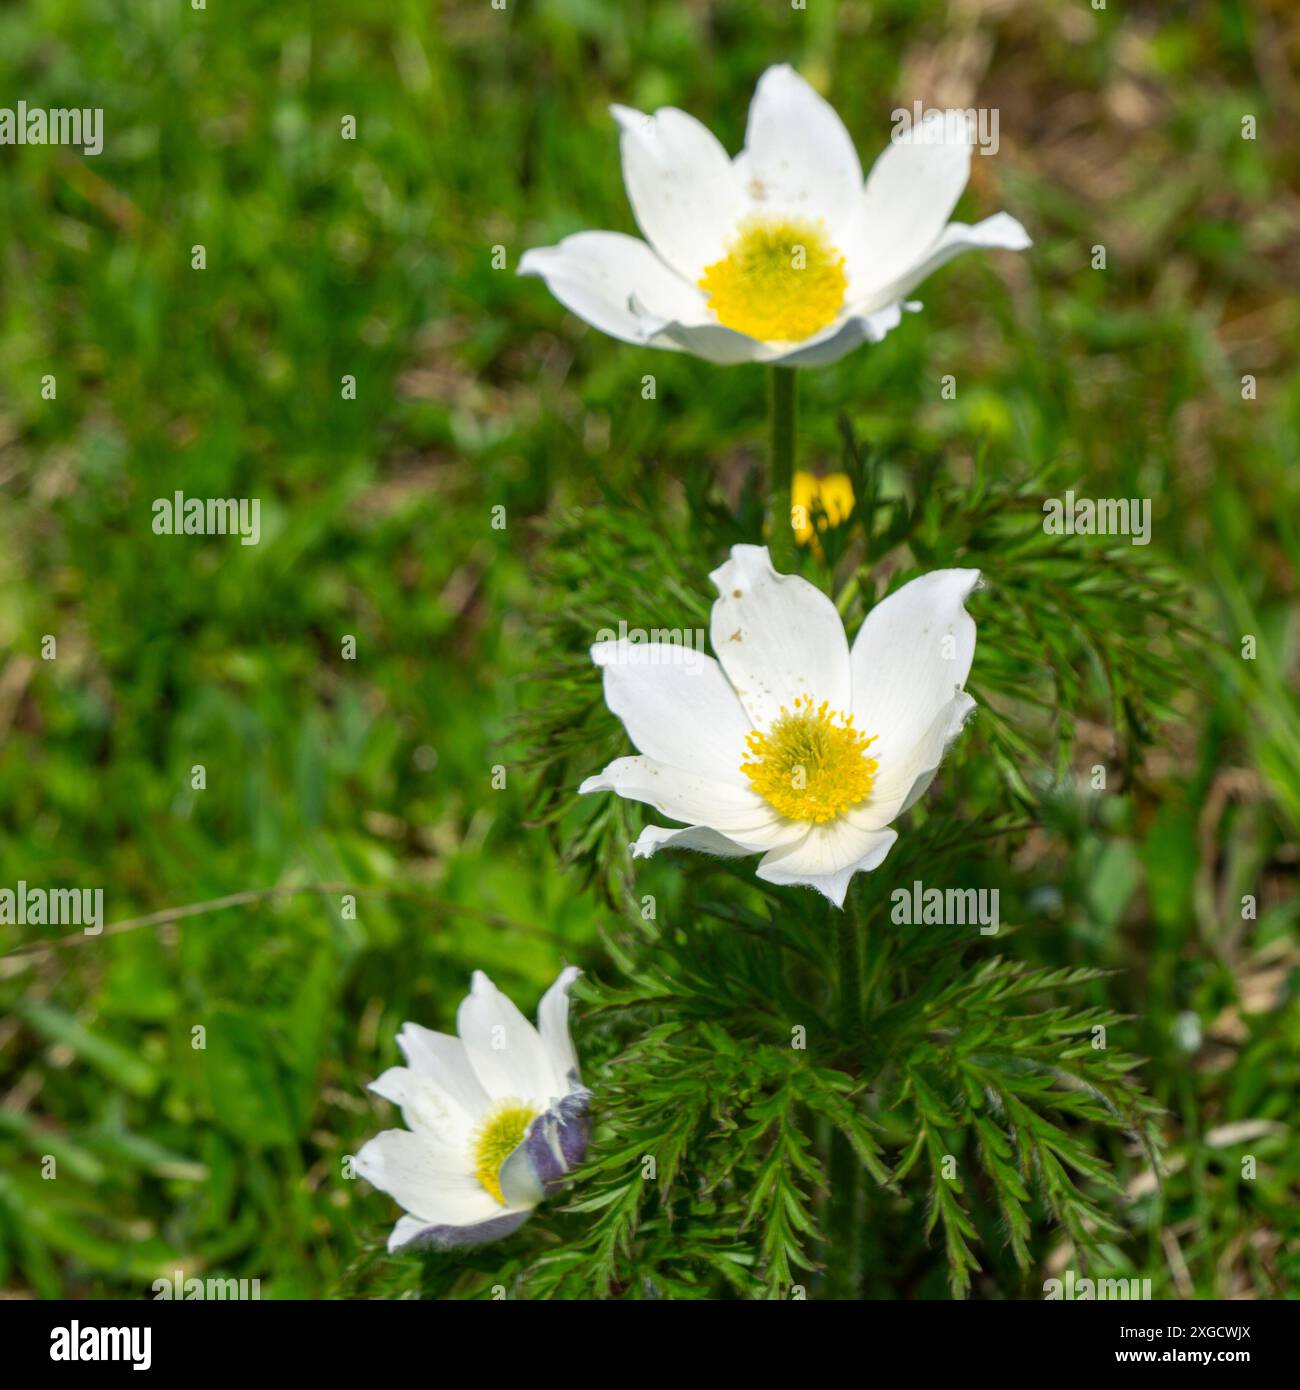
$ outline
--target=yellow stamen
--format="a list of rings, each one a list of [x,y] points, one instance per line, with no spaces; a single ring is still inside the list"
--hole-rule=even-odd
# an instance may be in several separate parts
[[[500,1169],[505,1160],[522,1141],[530,1124],[539,1112],[517,1100],[502,1100],[490,1110],[474,1135],[471,1157],[476,1178],[499,1203],[506,1205],[500,1183]]]
[[[854,727],[853,716],[829,711],[827,701],[815,708],[811,696],[801,696],[794,702],[793,712],[783,707],[767,733],[751,732],[747,740],[747,759],[740,766],[756,792],[787,819],[820,824],[833,819],[865,799],[871,790],[878,764],[864,752],[875,736],[868,737]]]
[[[843,255],[827,238],[821,224],[800,220],[750,217],[742,225],[725,258],[705,268],[698,285],[709,297],[711,309],[721,324],[763,341],[801,341],[834,321],[843,305],[847,283]]]

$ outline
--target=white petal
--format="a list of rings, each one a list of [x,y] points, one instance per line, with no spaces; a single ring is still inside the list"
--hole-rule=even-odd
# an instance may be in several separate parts
[[[599,775],[586,779],[579,788],[579,794],[611,790],[624,797],[649,804],[669,818],[693,825],[701,825],[722,832],[726,837],[757,852],[787,838],[784,821],[773,808],[747,785],[723,783],[644,757],[624,757],[611,762]],[[744,754],[743,745],[737,752],[737,767]]]
[[[724,148],[706,127],[690,115],[674,108],[661,108],[652,117],[624,106],[611,107],[619,126],[624,181],[631,206],[644,236],[659,255],[691,285],[697,284],[705,267],[726,255],[725,244],[743,214],[744,202],[733,166]]]
[[[633,858],[649,858],[662,848],[682,848],[725,858],[747,857],[757,851],[736,843],[720,833],[707,827],[693,826],[684,829],[653,826],[646,826],[631,847]]]
[[[567,1093],[579,1072],[578,1058],[572,1042],[569,1026],[569,993],[574,982],[582,972],[576,967],[565,968],[544,995],[538,1008],[538,1030],[542,1044],[549,1057],[556,1087],[552,1099],[557,1099]]]
[[[606,705],[621,720],[636,749],[656,761],[694,771],[718,781],[747,786],[739,767],[751,723],[718,662],[704,653],[676,645],[635,643],[623,639],[593,645],[591,659],[602,669]]]
[[[769,68],[760,78],[749,110],[745,148],[735,163],[743,189],[759,210],[823,220],[834,239],[837,227],[855,208],[863,186],[862,169],[851,137],[835,111],[791,66],[781,65]]]
[[[403,1215],[394,1226],[389,1238],[387,1248],[390,1254],[395,1252],[424,1232],[428,1228],[429,1223],[409,1215]]]
[[[868,752],[878,762],[877,792],[882,798],[885,786],[895,786],[896,768],[907,766],[938,715],[963,687],[970,670],[976,643],[975,624],[963,605],[980,577],[974,569],[945,569],[919,576],[880,602],[867,614],[851,650],[852,709],[858,728],[875,739]]]
[[[655,326],[647,341],[650,346],[673,347],[718,365],[733,365],[751,362],[786,366],[809,367],[824,365],[838,360],[864,342],[878,342],[901,321],[901,311],[918,311],[920,303],[891,303],[864,313],[854,310],[799,343],[765,342],[717,324],[687,325],[669,321]]]
[[[717,365],[761,364],[804,367],[822,366],[838,360],[864,342],[880,342],[901,320],[901,313],[921,310],[921,303],[909,302],[872,305],[869,310],[856,308],[808,338],[795,343],[762,341],[717,323],[685,324],[674,321],[656,321],[647,316],[642,321],[647,333],[646,345],[682,351]]]
[[[977,224],[949,223],[932,247],[915,264],[867,297],[865,304],[873,306],[878,302],[889,302],[907,293],[940,267],[964,252],[973,249],[995,249],[1024,250],[1032,244],[1022,225],[1007,213],[999,213]]]
[[[503,1207],[493,1203],[494,1213],[485,1219],[465,1222],[431,1223],[413,1216],[403,1216],[396,1224],[389,1238],[388,1249],[390,1253],[412,1244],[441,1249],[456,1249],[479,1245],[511,1235],[529,1216],[534,1206],[521,1207]]]
[[[490,1105],[490,1101],[471,1065],[463,1041],[407,1021],[397,1037],[397,1043],[411,1069],[427,1076],[435,1083],[470,1116],[477,1116]]]
[[[458,1008],[457,1027],[476,1073],[492,1100],[515,1099],[543,1109],[549,1101],[552,1084],[549,1062],[536,1029],[507,996],[497,989],[483,971],[474,971],[471,991]]]
[[[759,340],[715,322],[704,322],[697,316],[693,321],[662,320],[647,325],[650,331],[647,345],[684,351],[717,365],[733,365],[774,360],[781,350]]]
[[[849,293],[855,303],[869,296],[872,303],[878,302],[878,291],[920,260],[938,239],[968,180],[972,143],[967,125],[944,120],[943,113],[936,114],[890,142],[873,166],[860,201],[851,218],[845,246],[850,282]]]
[[[432,1148],[450,1158],[463,1154],[471,1141],[477,1114],[468,1111],[429,1076],[407,1067],[391,1067],[368,1086],[370,1090],[400,1107],[408,1128],[425,1139]]]
[[[848,813],[848,818],[856,827],[873,830],[880,829],[912,807],[926,791],[933,780],[948,747],[961,731],[976,704],[971,696],[962,690],[941,710],[919,742],[904,756],[893,759],[877,778],[868,801],[863,806]]]
[[[757,728],[768,729],[783,707],[792,708],[796,697],[806,695],[838,712],[848,712],[851,688],[847,639],[834,603],[818,588],[798,575],[778,575],[764,546],[736,545],[729,559],[710,576],[720,595],[713,605],[710,640],[723,668]]]
[[[535,1206],[545,1198],[546,1191],[529,1157],[528,1144],[527,1140],[520,1143],[502,1163],[498,1176],[503,1196],[511,1206]]]
[[[555,246],[528,250],[522,258],[517,272],[542,277],[553,295],[572,312],[602,332],[626,342],[645,344],[665,321],[704,322],[709,318],[705,296],[674,273],[644,241],[620,233],[593,230],[569,236]],[[673,348],[667,340],[649,345]]]
[[[757,877],[776,884],[810,886],[822,893],[838,907],[842,907],[850,879],[857,873],[874,870],[884,859],[898,836],[894,830],[863,830],[843,816],[837,820],[813,827],[801,842],[767,854],[757,868]]]
[[[770,359],[773,365],[807,367],[824,365],[838,360],[864,342],[877,343],[900,323],[903,310],[916,311],[920,304],[902,304],[895,302],[868,314],[854,313],[796,345],[785,349]]]
[[[503,1213],[504,1209],[470,1172],[468,1153],[462,1167],[454,1168],[440,1162],[436,1154],[416,1135],[404,1130],[386,1130],[367,1142],[356,1156],[355,1171],[375,1187],[393,1197],[407,1212],[427,1223],[466,1225]]]

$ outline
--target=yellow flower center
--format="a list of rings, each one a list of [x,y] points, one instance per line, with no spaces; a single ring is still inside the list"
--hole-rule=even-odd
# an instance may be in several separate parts
[[[721,324],[763,341],[800,341],[833,322],[843,305],[847,283],[843,255],[830,243],[819,223],[792,219],[774,219],[754,215],[744,221],[725,258],[705,268],[699,286],[709,298],[710,307]]]
[[[497,1201],[506,1205],[500,1183],[500,1169],[505,1160],[523,1140],[530,1124],[539,1112],[517,1100],[502,1100],[490,1110],[474,1135],[471,1157],[476,1178]]]
[[[878,764],[864,752],[875,736],[868,737],[854,727],[853,717],[829,710],[826,701],[816,708],[808,695],[795,700],[793,712],[783,707],[767,733],[751,732],[747,740],[747,758],[740,766],[756,792],[781,814],[794,821],[821,823],[832,820],[869,796]]]

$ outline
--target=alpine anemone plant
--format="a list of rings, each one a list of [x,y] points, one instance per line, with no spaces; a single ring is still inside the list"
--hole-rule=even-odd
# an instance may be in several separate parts
[[[458,1009],[456,1037],[407,1022],[396,1039],[407,1065],[388,1068],[369,1089],[399,1107],[407,1128],[386,1130],[365,1144],[356,1157],[356,1173],[390,1196],[405,1210],[389,1237],[390,1252],[405,1247],[450,1248],[472,1246],[503,1238],[518,1229],[543,1199],[556,1192],[586,1151],[588,1094],[582,1086],[568,1024],[569,990],[579,971],[567,967],[542,998],[535,1028],[481,970],[474,973],[471,991]]]
[[[553,247],[529,250],[520,263],[520,273],[542,277],[560,303],[601,331],[626,342],[694,354],[717,364],[756,362],[788,366],[816,366],[835,361],[864,342],[879,342],[915,304],[905,297],[927,276],[967,249],[1025,249],[1031,243],[1021,223],[1002,212],[973,225],[949,220],[968,179],[975,135],[959,113],[935,112],[885,146],[866,179],[852,138],[834,109],[791,67],[779,64],[762,73],[749,109],[744,148],[733,160],[706,126],[682,110],[663,108],[650,115],[616,104],[624,185],[644,240],[609,231],[578,232]]]
[[[1106,963],[1053,959],[1052,861],[1065,824],[1095,813],[1061,762],[1076,723],[1120,700],[1143,723],[1178,696],[1176,653],[1188,640],[1175,590],[1126,545],[1108,548],[1103,567],[1042,531],[1042,476],[1012,477],[977,452],[965,473],[935,455],[904,462],[861,447],[846,424],[841,456],[810,461],[834,488],[787,568],[760,543],[764,495],[754,480],[727,499],[715,482],[644,469],[625,502],[557,510],[548,524],[532,629],[540,647],[519,740],[537,790],[528,818],[608,902],[607,956],[585,985],[584,1078],[592,1090],[593,1142],[565,1200],[500,1247],[475,1275],[520,1297],[859,1297],[1034,1296],[1049,1258],[1107,1270],[1126,1217],[1119,1171],[1156,1161],[1159,1111],[1139,1085],[1132,1027],[1109,1003]]]
[[[1120,707],[1146,728],[1181,690],[1167,652],[1187,650],[1175,593],[1124,546],[1098,564],[1042,530],[1043,475],[1013,476],[975,449],[959,470],[947,458],[863,450],[845,416],[837,459],[823,430],[795,494],[795,367],[825,362],[896,323],[916,282],[965,246],[1028,244],[1018,224],[1001,214],[973,227],[948,221],[970,168],[967,144],[892,144],[864,182],[852,143],[832,109],[788,68],[772,68],[758,83],[743,153],[733,161],[690,116],[619,111],[627,189],[647,241],[587,232],[524,259],[564,303],[616,338],[771,368],[770,468],[735,485],[703,466],[624,466],[591,506],[555,506],[546,522],[532,617],[538,664],[516,735],[534,789],[529,824],[605,902],[600,961],[583,986],[584,1091],[561,1022],[568,974],[547,994],[536,1033],[479,977],[460,1014],[460,1041],[403,1030],[407,1063],[375,1084],[401,1106],[409,1129],[384,1133],[362,1151],[361,1171],[406,1208],[392,1244],[454,1247],[455,1262],[426,1272],[423,1291],[534,1298],[907,1297],[1025,1292],[1048,1259],[1102,1260],[1124,1226],[1117,1160],[1126,1150],[1154,1163],[1157,1108],[1138,1085],[1125,1017],[1109,1007],[1101,965],[1051,963],[1039,949],[1054,827],[1077,810],[1066,777],[1076,723]],[[558,1184],[569,1188],[540,1221],[524,1220]],[[511,1043],[499,1054],[485,1040],[494,1021]],[[803,253],[788,275],[781,258],[796,240]]]
[[[895,134],[865,179],[853,139],[832,106],[787,64],[763,72],[749,108],[744,149],[733,159],[700,121],[672,107],[647,115],[616,104],[624,184],[644,240],[611,231],[585,231],[522,256],[519,272],[540,277],[565,307],[604,333],[636,345],[690,353],[717,364],[762,363],[770,368],[771,461],[768,532],[774,560],[785,570],[792,566],[794,541],[790,527],[797,404],[795,369],[831,364],[863,343],[877,343],[921,304],[906,298],[920,282],[966,250],[1024,250],[1032,244],[1022,224],[1003,211],[972,224],[949,220],[969,178],[975,133],[962,112],[936,111]]]
[[[771,883],[810,886],[841,908],[852,876],[877,869],[898,837],[891,824],[922,796],[975,704],[963,688],[975,650],[975,625],[963,604],[980,576],[976,570],[950,569],[919,576],[872,609],[850,647],[834,604],[823,591],[799,575],[777,575],[764,547],[740,544],[710,578],[718,592],[709,624],[716,659],[680,649],[687,659],[646,663],[638,646],[624,639],[593,646],[591,658],[602,671],[606,704],[621,719],[640,755],[619,758],[581,784],[580,793],[611,792],[651,806],[686,829],[646,826],[631,851],[645,858],[662,848],[677,847],[728,856],[762,855],[756,874]]]

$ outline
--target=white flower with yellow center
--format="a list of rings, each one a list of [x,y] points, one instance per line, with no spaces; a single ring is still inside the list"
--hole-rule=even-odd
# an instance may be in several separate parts
[[[706,127],[683,111],[665,107],[651,116],[616,105],[626,191],[645,240],[609,231],[582,232],[524,255],[518,271],[541,276],[559,301],[589,324],[622,341],[695,354],[716,363],[756,362],[808,366],[834,361],[864,341],[878,341],[899,322],[908,292],[951,258],[970,248],[1025,249],[1031,241],[1018,221],[1003,212],[972,226],[948,220],[968,180],[973,140],[969,124],[956,113],[935,112],[886,147],[865,182],[852,139],[831,106],[787,65],[765,71],[751,103],[744,151],[733,160]]]
[[[408,1130],[386,1130],[365,1144],[356,1158],[356,1173],[395,1199],[408,1213],[396,1223],[387,1245],[390,1251],[409,1245],[443,1248],[481,1244],[511,1234],[586,1154],[588,1092],[580,1086],[577,1060],[568,1029],[568,993],[579,971],[569,966],[541,999],[536,1029],[482,972],[474,972],[471,994],[459,1006],[456,1038],[407,1022],[396,1039],[408,1065],[388,1069],[369,1088],[400,1107]]]
[[[594,645],[591,658],[602,669],[606,704],[621,720],[641,756],[619,758],[580,786],[581,794],[607,790],[648,804],[686,829],[647,826],[631,849],[640,858],[672,845],[728,857],[763,853],[757,875],[772,883],[812,886],[841,907],[852,875],[877,868],[898,836],[889,825],[921,797],[975,704],[963,688],[974,656],[976,626],[963,605],[980,577],[976,569],[940,569],[911,581],[876,605],[865,618],[851,649],[834,603],[801,576],[777,574],[764,547],[738,544],[711,578],[719,593],[712,610],[710,637],[717,660],[684,648],[615,640]]]

